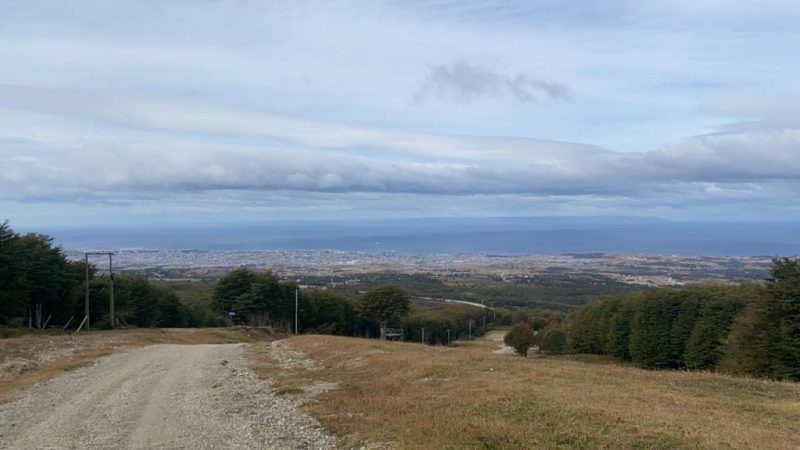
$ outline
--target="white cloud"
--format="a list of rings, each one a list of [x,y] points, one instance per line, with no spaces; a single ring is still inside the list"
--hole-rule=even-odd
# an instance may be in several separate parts
[[[35,0],[7,5],[0,21],[0,195],[9,211],[44,200],[66,202],[77,198],[102,208],[121,200],[155,212],[178,208],[178,197],[201,209],[206,202],[221,210],[225,201],[242,208],[260,195],[288,192],[303,205],[320,209],[327,203],[384,214],[395,197],[416,211],[449,211],[472,208],[473,214],[499,213],[490,196],[511,213],[556,199],[564,210],[662,211],[686,203],[703,206],[701,214],[713,214],[709,202],[725,203],[730,213],[737,203],[744,214],[771,204],[775,213],[791,210],[799,170],[796,84],[800,71],[794,53],[800,38],[795,23],[799,10],[793,2],[642,2],[614,1],[590,5],[585,1],[439,2],[135,2],[88,0],[65,2]],[[562,97],[569,87],[570,101],[527,101]],[[424,101],[412,102],[425,78]],[[469,101],[432,101],[457,96]]]
[[[305,120],[281,115],[192,102],[84,94],[71,91],[0,86],[0,107],[20,109],[38,114],[58,115],[74,121],[68,131],[0,147],[0,159],[5,161],[0,183],[4,197],[22,199],[34,195],[57,198],[62,191],[65,198],[80,192],[99,192],[246,190],[288,190],[322,192],[367,192],[454,195],[495,194],[628,196],[673,190],[678,196],[699,183],[762,183],[800,179],[800,130],[707,135],[671,142],[658,151],[623,153],[575,143],[534,140],[442,135]],[[94,123],[109,123],[110,130],[92,130]],[[34,131],[37,122],[14,124]],[[68,137],[80,129],[81,138]]]

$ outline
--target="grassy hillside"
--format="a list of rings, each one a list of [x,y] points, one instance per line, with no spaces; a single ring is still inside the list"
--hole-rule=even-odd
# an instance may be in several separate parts
[[[322,394],[305,406],[322,424],[342,437],[345,446],[363,439],[378,442],[392,442],[406,448],[800,448],[800,384],[765,381],[703,373],[646,371],[595,357],[522,358],[491,353],[497,342],[480,340],[449,348],[328,336],[299,336],[284,342],[317,361],[317,368],[275,369],[263,348],[252,353],[263,363],[262,374],[277,378],[276,389],[291,395],[318,380],[337,382],[339,388]]]

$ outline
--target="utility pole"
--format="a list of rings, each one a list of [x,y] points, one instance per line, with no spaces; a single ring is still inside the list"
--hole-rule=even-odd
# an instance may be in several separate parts
[[[450,345],[450,329],[447,329],[447,345]]]
[[[110,312],[110,324],[113,329],[115,325],[114,288],[113,269],[113,264],[112,260],[113,252],[102,252],[86,251],[84,260],[85,264],[85,283],[86,287],[85,292],[85,312],[86,330],[90,331],[90,288],[89,265],[89,256],[108,255],[109,267],[110,289],[110,298],[109,302]]]
[[[88,252],[85,252],[85,308],[86,328],[88,332],[90,328],[89,320],[90,310],[90,294],[89,275],[89,271]]]
[[[472,337],[472,326],[473,322],[471,318],[469,321],[469,338],[471,341]]]
[[[296,287],[295,292],[295,334],[298,334],[298,301],[299,291]]]
[[[424,345],[425,341],[425,327],[422,327],[422,333],[421,331],[422,336],[421,341]]]
[[[112,253],[108,253],[109,265],[110,289],[110,325],[112,329],[115,328],[116,321],[114,299],[114,277],[113,272]]]

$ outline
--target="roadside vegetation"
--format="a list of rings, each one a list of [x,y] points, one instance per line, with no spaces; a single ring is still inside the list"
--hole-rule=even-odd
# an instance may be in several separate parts
[[[570,353],[587,353],[611,356],[646,368],[663,369],[717,370],[729,373],[798,381],[800,377],[800,259],[775,259],[768,283],[731,286],[697,285],[679,289],[657,289],[630,296],[609,297],[589,304],[572,313],[563,322],[552,322],[538,337],[540,348],[549,354]]]
[[[72,327],[76,326],[84,316],[86,267],[84,262],[68,261],[60,248],[54,245],[51,237],[33,233],[22,235],[15,233],[6,222],[0,225],[0,315],[0,338],[21,334],[23,326],[38,329],[56,325],[63,326],[72,321]],[[215,315],[208,309],[197,308],[182,302],[173,290],[154,285],[142,277],[123,274],[118,274],[113,277],[117,323],[123,326],[152,327],[197,327],[220,326],[227,324],[223,317]],[[90,299],[92,326],[97,329],[108,328],[112,322],[109,316],[109,291],[112,280],[106,275],[99,275],[96,268],[89,266]]]

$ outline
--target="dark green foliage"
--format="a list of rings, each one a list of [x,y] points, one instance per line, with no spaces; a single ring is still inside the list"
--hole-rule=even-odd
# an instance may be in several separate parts
[[[218,282],[214,290],[212,301],[215,311],[221,314],[235,312],[234,321],[238,323],[259,326],[264,326],[268,325],[283,328],[291,332],[294,328],[295,298],[296,286],[282,283],[270,272],[254,272],[244,267],[230,272]]]
[[[743,313],[737,317],[732,326],[724,347],[724,355],[719,365],[720,370],[730,373],[766,377],[774,377],[776,371],[777,363],[775,356],[779,354],[780,331],[776,324],[780,322],[780,314],[773,297],[766,293],[755,297],[747,305]]]
[[[193,327],[224,326],[226,323],[222,317],[214,315],[210,311],[186,306],[171,289],[155,285],[144,277],[116,274],[114,281],[116,315],[119,323],[123,325],[142,327]],[[91,282],[91,310],[93,327],[100,328],[111,327],[108,311],[110,281],[107,276],[94,278]]]
[[[518,355],[525,357],[527,356],[528,349],[534,345],[536,337],[535,336],[533,330],[529,324],[525,322],[521,322],[514,325],[505,336],[504,339],[505,344],[513,348]]]
[[[432,344],[446,344],[448,337],[447,330],[450,330],[450,340],[467,339],[472,329],[472,337],[481,336],[485,330],[484,323],[488,326],[492,323],[492,317],[488,310],[466,305],[442,304],[444,305],[429,305],[421,306],[415,305],[407,316],[402,319],[401,324],[406,333],[404,337],[406,341],[422,342],[422,328],[425,328],[425,343]]]
[[[631,328],[635,314],[635,310],[633,302],[626,299],[618,299],[618,306],[609,318],[607,339],[606,342],[606,353],[612,356],[628,361],[631,359],[630,350],[630,342]]]
[[[730,372],[788,379],[800,379],[800,344],[799,335],[800,311],[796,310],[800,296],[799,271],[793,260],[778,260],[769,286],[753,285],[728,286],[712,285],[699,285],[676,289],[654,289],[635,295],[602,299],[584,306],[568,316],[564,326],[566,333],[566,348],[567,352],[604,354],[631,361],[648,368],[684,368],[710,370],[718,368]],[[543,348],[547,339],[554,328],[545,330],[538,341]]]
[[[721,364],[722,369],[729,372],[769,377],[779,379],[800,380],[800,260],[796,259],[783,258],[774,260],[765,294],[756,296],[748,305],[745,310],[735,321],[725,347],[725,355]]]
[[[242,297],[250,294],[254,282],[256,277],[255,273],[245,268],[240,268],[232,271],[227,275],[219,280],[214,290],[212,299],[212,303],[214,310],[220,313],[226,314],[234,309],[242,301]]]
[[[493,308],[492,312],[493,320],[496,325],[512,325],[519,322],[524,322],[529,323],[534,330],[540,330],[552,323],[557,322],[564,318],[565,314],[563,312],[554,310],[533,308],[519,308],[515,309],[497,308]]]
[[[353,334],[357,326],[356,317],[352,303],[344,297],[324,291],[301,292],[295,284],[282,282],[270,272],[254,272],[243,267],[232,271],[217,283],[212,298],[212,304],[217,312],[225,314],[231,311],[236,312],[235,322],[257,326],[271,326],[281,328],[290,332],[295,330],[295,296],[297,292],[298,310],[298,332],[309,332],[348,335]]]
[[[708,290],[705,298],[700,307],[697,321],[687,343],[686,352],[684,357],[687,368],[709,370],[717,366],[722,358],[724,351],[723,344],[729,333],[734,319],[742,312],[748,301],[756,296],[763,295],[763,287],[755,285],[736,288],[724,288],[718,287]]]
[[[41,309],[43,322],[50,316],[50,325],[64,325],[73,315],[79,323],[84,314],[85,271],[86,267],[83,262],[70,262],[49,236],[37,234],[18,235],[11,230],[6,222],[0,225],[0,323],[26,324],[28,317],[32,317],[35,326],[35,313],[38,304]],[[153,287],[146,278],[117,275],[115,279],[115,301],[118,320],[121,324],[146,327],[219,326],[226,322],[208,312],[185,307],[171,289]],[[107,276],[97,277],[95,268],[90,265],[90,310],[92,329],[111,326],[109,314],[109,298],[111,281]]]
[[[778,304],[777,308],[780,312],[779,328],[780,332],[778,348],[779,362],[774,374],[776,378],[796,380],[800,380],[800,260],[784,259],[774,260],[774,268],[770,271],[771,279],[768,289]]]
[[[611,316],[615,313],[619,306],[619,300],[613,299],[601,299],[575,311],[570,317],[571,327],[567,340],[567,349],[574,353],[590,353],[603,354],[607,353],[607,339]]]
[[[360,297],[356,305],[356,309],[361,319],[368,323],[373,323],[379,326],[381,339],[385,339],[387,331],[389,325],[397,322],[409,313],[410,309],[410,299],[407,293],[399,286],[390,284],[375,288],[367,292]]]
[[[671,359],[666,353],[670,338],[670,321],[664,322],[664,317],[670,318],[675,312],[674,304],[670,302],[646,301],[638,305],[631,328],[631,338],[629,342],[631,359],[647,367],[668,367]],[[665,307],[670,309],[662,311]]]
[[[352,302],[346,298],[330,292],[317,290],[317,291],[304,292],[305,305],[300,321],[302,328],[305,332],[340,335],[353,335],[357,328],[357,317]]]
[[[52,323],[59,323],[66,320],[73,312],[78,299],[77,294],[83,278],[83,263],[68,262],[60,248],[53,245],[52,238],[38,234],[17,235],[6,222],[0,225],[0,323],[22,324],[40,305],[44,321],[50,315]]]
[[[555,355],[565,353],[567,346],[567,332],[561,324],[557,324],[546,328],[539,333],[536,340],[542,353]]]

